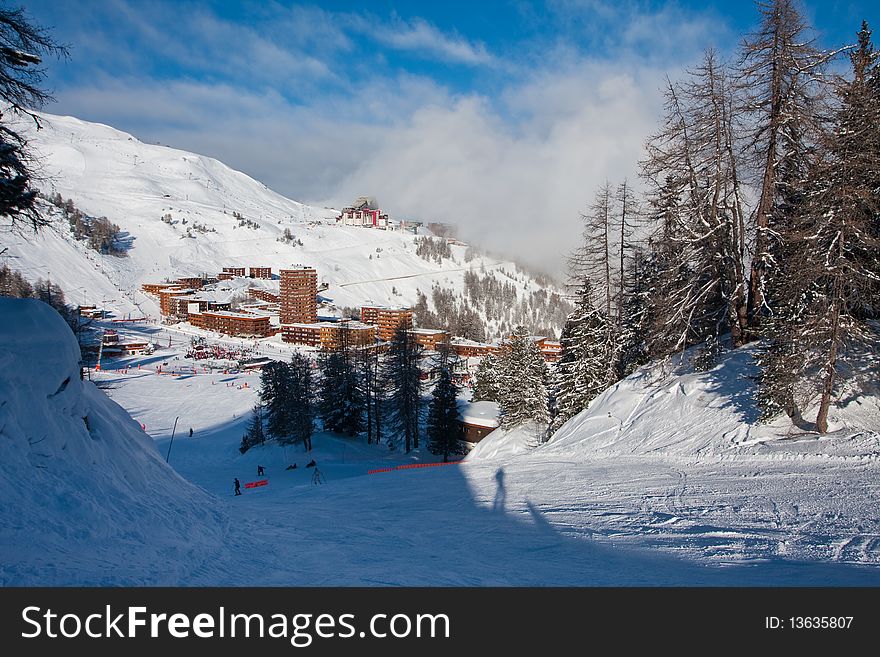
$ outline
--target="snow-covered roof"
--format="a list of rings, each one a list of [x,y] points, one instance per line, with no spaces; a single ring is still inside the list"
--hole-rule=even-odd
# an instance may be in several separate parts
[[[492,401],[481,401],[473,402],[459,401],[459,412],[463,423],[478,426],[492,428],[496,428],[500,425],[499,416],[500,412],[498,404]]]
[[[410,330],[411,334],[412,333],[427,335],[434,335],[447,334],[447,331],[441,329],[419,328],[415,328]]]

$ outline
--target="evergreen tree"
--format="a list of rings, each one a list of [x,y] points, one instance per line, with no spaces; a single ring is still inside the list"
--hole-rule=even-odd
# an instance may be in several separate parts
[[[499,365],[498,360],[493,354],[489,353],[482,358],[475,373],[475,379],[472,397],[473,401],[498,401],[500,392],[499,381]]]
[[[457,395],[458,391],[453,381],[450,371],[444,367],[440,372],[438,381],[435,386],[429,406],[426,431],[429,442],[428,447],[432,454],[438,455],[443,454],[443,462],[448,462],[449,455],[463,453],[462,446],[459,440],[460,425],[458,419]]]
[[[321,352],[318,361],[321,377],[319,388],[319,413],[325,430],[355,436],[363,427],[363,414],[365,405],[354,364],[347,350],[341,348],[336,350]]]
[[[499,405],[501,413],[501,427],[512,428],[530,421],[545,425],[549,423],[548,395],[546,385],[548,374],[547,365],[537,347],[524,326],[517,326],[501,358],[499,382],[500,388]]]
[[[263,410],[261,404],[258,403],[253,406],[250,423],[248,425],[246,432],[243,436],[239,450],[242,454],[246,453],[250,448],[256,445],[261,445],[265,443],[265,432],[263,420]]]
[[[368,444],[379,443],[381,439],[381,417],[383,393],[382,383],[379,374],[379,351],[376,344],[361,347],[357,352],[356,363],[360,393],[364,401],[365,419]]]
[[[260,400],[263,408],[266,425],[266,433],[280,442],[292,442],[292,429],[290,395],[292,383],[292,374],[290,364],[278,361],[272,361],[263,367],[261,373],[261,381]]]
[[[403,437],[404,449],[406,453],[419,446],[419,425],[421,409],[421,395],[422,391],[421,370],[419,363],[422,349],[410,332],[401,327],[396,331],[383,364],[382,372],[383,384],[387,392],[386,403],[388,420],[387,425],[390,432],[389,445],[394,446],[399,438]]]
[[[314,428],[314,393],[311,361],[305,356],[296,352],[292,357],[289,367],[290,375],[290,387],[288,391],[289,437],[289,442],[295,444],[302,444],[307,451],[312,451],[312,436]],[[280,444],[287,444],[284,440]]]
[[[39,128],[41,119],[33,110],[41,107],[52,98],[41,87],[45,77],[45,70],[40,66],[44,53],[64,57],[67,53],[66,48],[56,44],[47,31],[30,23],[23,9],[0,8],[0,98],[4,111],[33,119]],[[37,210],[37,190],[33,188],[30,152],[25,138],[4,121],[0,125],[0,214],[13,229],[28,227],[35,230],[48,222]],[[4,118],[0,112],[0,122]]]
[[[880,251],[880,240],[873,229],[880,211],[880,122],[880,75],[867,24],[863,24],[857,49],[850,55],[853,68],[852,81],[839,83],[840,105],[833,128],[827,135],[824,156],[813,164],[809,173],[810,184],[800,188],[805,198],[793,223],[786,224],[780,238],[786,244],[787,258],[781,263],[778,287],[787,311],[772,318],[769,344],[759,361],[762,366],[761,387],[767,416],[778,406],[796,418],[799,410],[793,402],[786,408],[787,397],[800,378],[814,383],[821,400],[815,424],[819,433],[828,431],[828,414],[845,361],[857,345],[867,346],[877,340],[877,330],[867,310],[875,304],[874,294],[880,275],[877,255]]]
[[[586,281],[580,291],[575,309],[564,326],[561,338],[562,353],[553,376],[553,389],[555,400],[551,429],[556,430],[569,419],[581,411],[613,381],[609,365],[612,355],[610,348],[612,344],[608,337],[611,327],[603,311],[594,309],[590,284]]]

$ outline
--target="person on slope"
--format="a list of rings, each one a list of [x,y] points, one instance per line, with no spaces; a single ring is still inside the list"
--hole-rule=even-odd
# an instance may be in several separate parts
[[[241,495],[240,483],[238,479],[236,477],[234,480],[234,488],[235,490],[234,495],[239,496],[237,495]]]

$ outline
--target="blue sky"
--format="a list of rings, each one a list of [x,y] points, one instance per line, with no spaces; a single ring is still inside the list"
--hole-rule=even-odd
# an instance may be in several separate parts
[[[733,57],[741,34],[752,28],[758,15],[750,2],[551,0],[544,2],[476,0],[344,2],[340,0],[314,3],[129,0],[32,0],[24,6],[36,22],[53,28],[56,38],[71,45],[70,60],[48,63],[49,83],[57,100],[46,111],[107,123],[142,138],[214,156],[296,199],[338,205],[359,194],[373,194],[393,214],[456,221],[482,240],[532,257],[554,270],[577,229],[577,218],[600,180],[633,176],[643,141],[656,125],[663,75],[677,76],[710,45]],[[852,41],[863,17],[873,23],[879,12],[868,2],[805,2],[804,15],[816,28],[820,45],[833,48]],[[536,233],[535,225],[553,227]]]

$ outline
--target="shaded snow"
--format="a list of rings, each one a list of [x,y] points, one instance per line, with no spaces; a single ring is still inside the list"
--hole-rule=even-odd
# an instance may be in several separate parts
[[[79,381],[79,351],[73,335],[53,309],[38,301],[0,298],[0,443],[0,554],[0,582],[7,584],[66,584],[175,583],[182,572],[194,570],[218,549],[225,527],[225,517],[211,504],[209,496],[165,465],[151,441],[127,413],[91,383]]]

